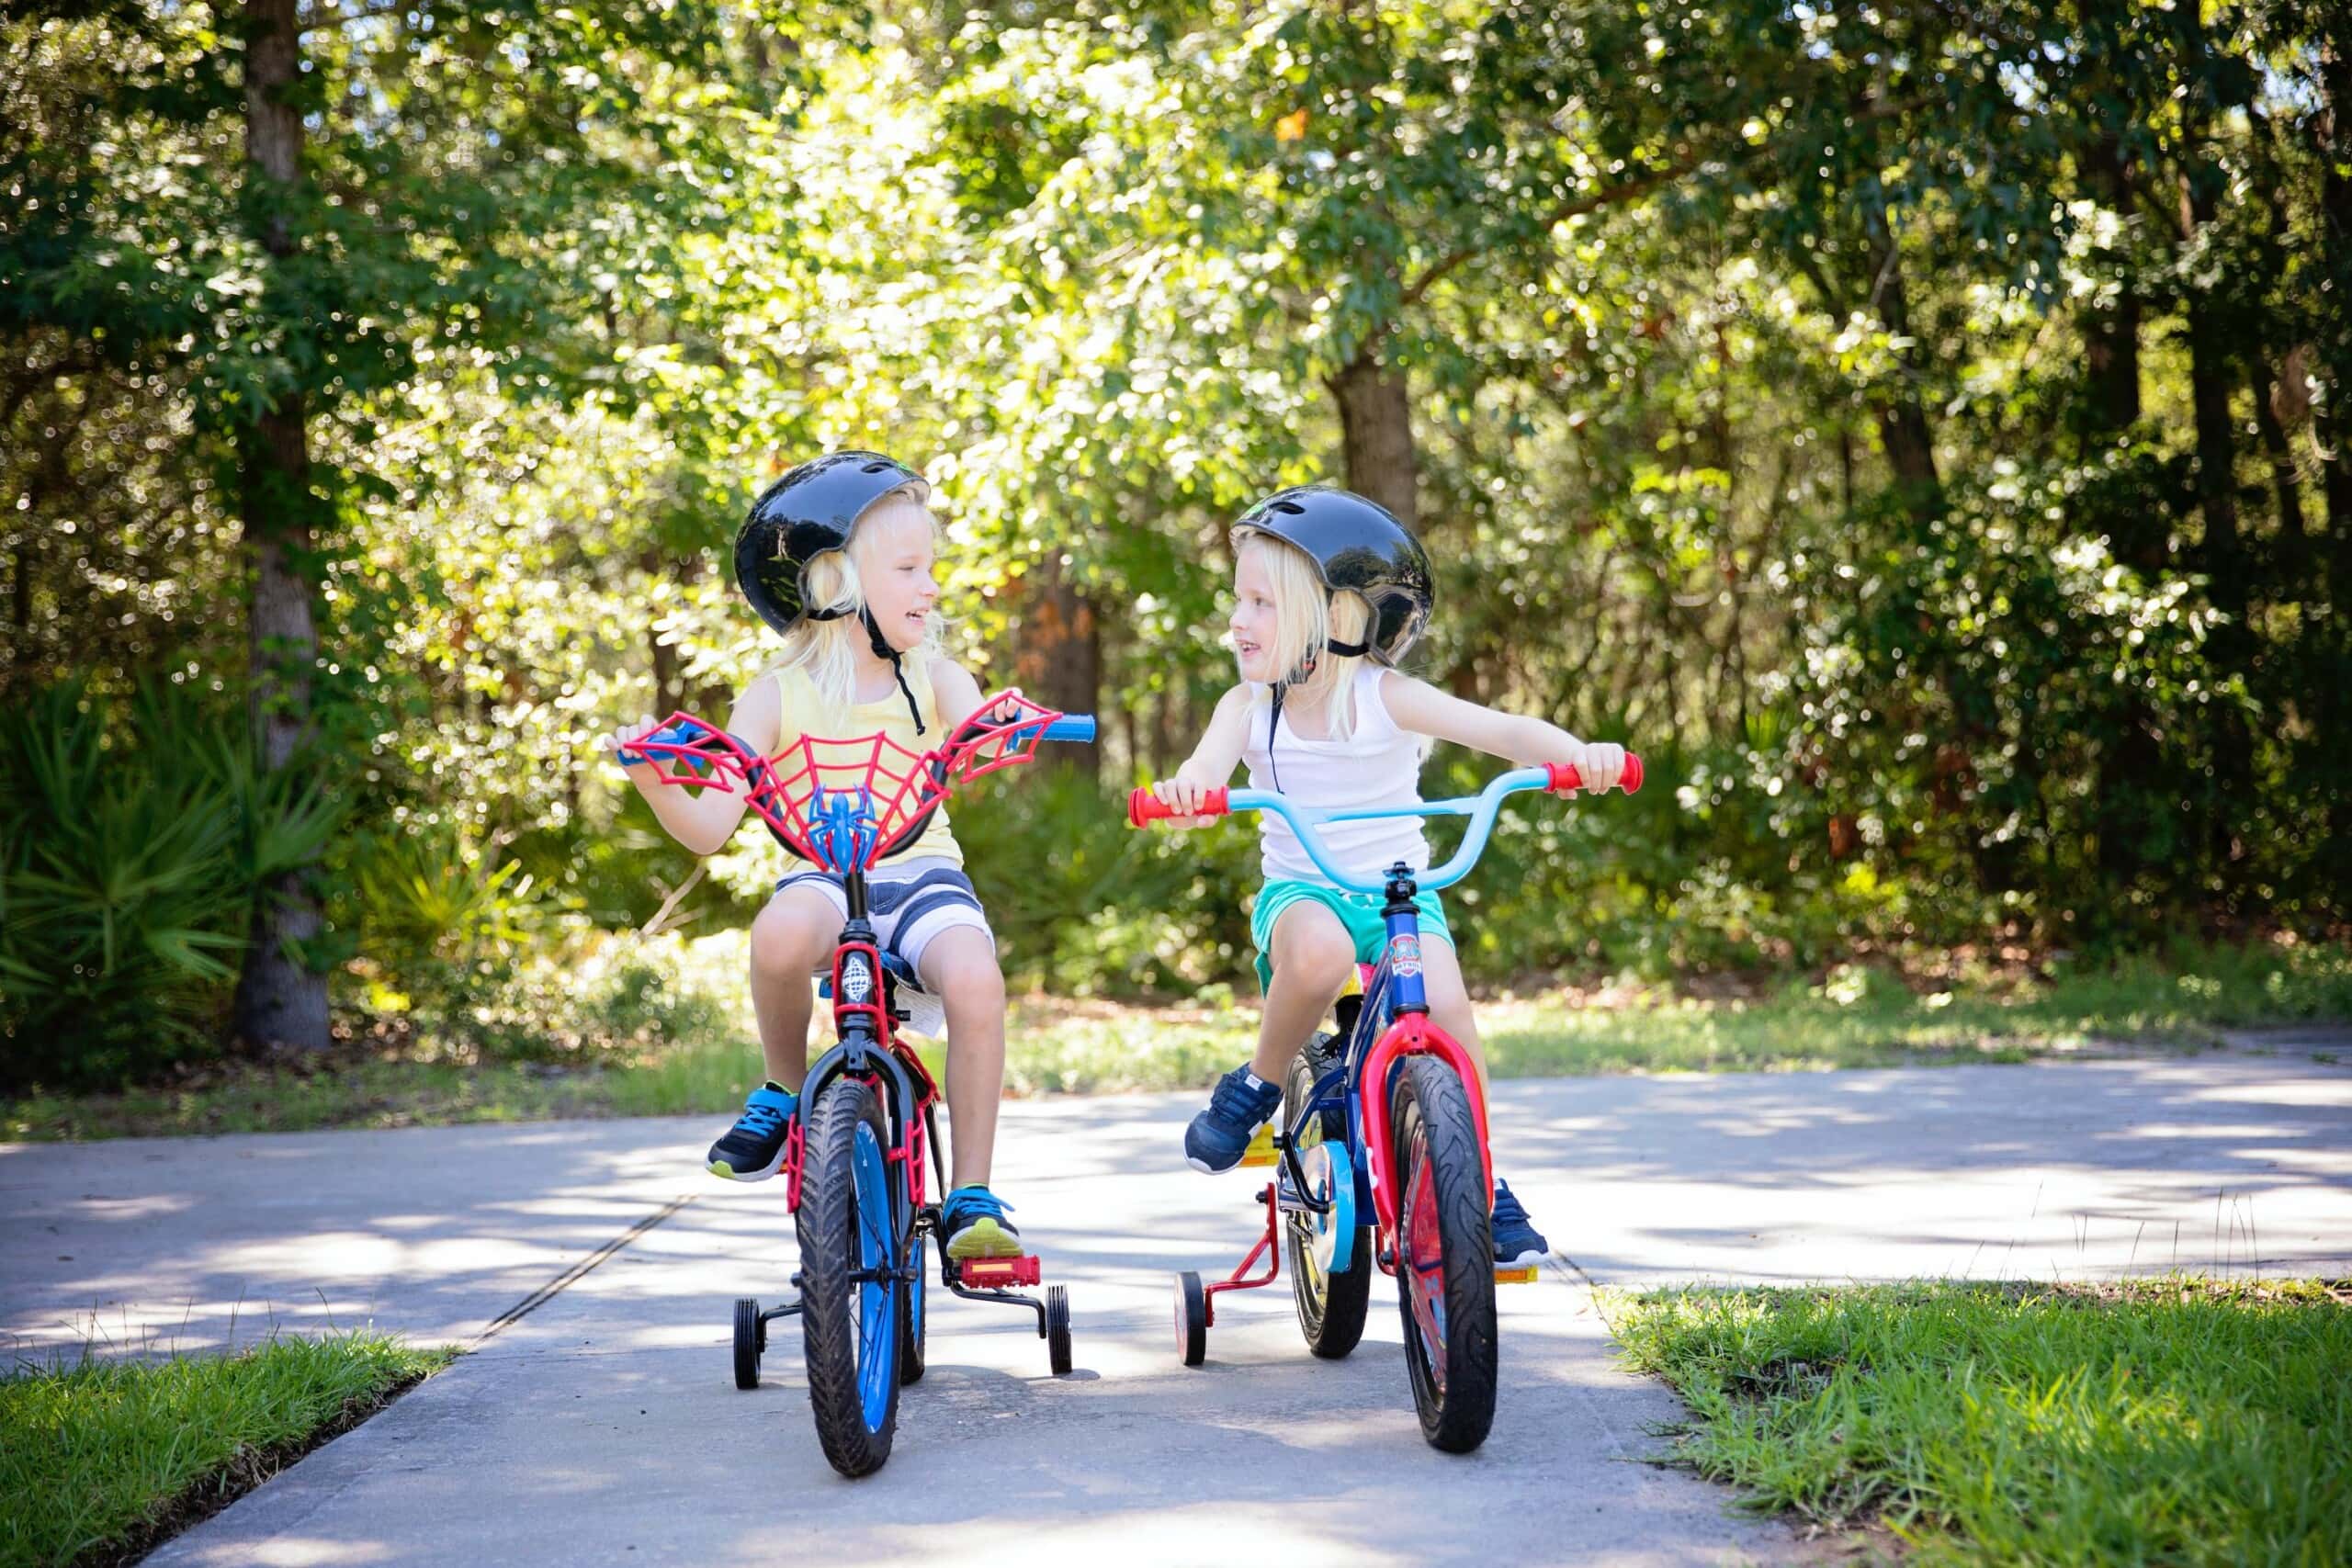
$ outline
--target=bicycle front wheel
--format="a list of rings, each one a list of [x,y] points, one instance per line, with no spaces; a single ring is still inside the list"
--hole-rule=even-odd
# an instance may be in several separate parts
[[[1419,1055],[1405,1062],[1392,1090],[1393,1170],[1398,1185],[1397,1280],[1405,1353],[1424,1439],[1445,1452],[1469,1452],[1483,1443],[1491,1427],[1498,1379],[1498,1339],[1491,1235],[1491,1193],[1487,1190],[1482,1154],[1467,1093],[1459,1077],[1442,1060]]]
[[[806,1371],[818,1433],[829,1461],[846,1477],[860,1477],[879,1469],[889,1457],[899,1404],[902,1252],[882,1107],[872,1083],[842,1077],[827,1086],[807,1121],[805,1180],[798,1224]]]

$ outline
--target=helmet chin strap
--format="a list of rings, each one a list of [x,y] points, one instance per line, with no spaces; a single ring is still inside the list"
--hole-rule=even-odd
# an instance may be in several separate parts
[[[1319,655],[1311,653],[1283,679],[1273,683],[1271,696],[1268,746],[1269,764],[1276,790],[1281,790],[1278,764],[1275,759],[1274,744],[1285,692],[1290,685],[1302,682],[1312,675],[1319,661]],[[1363,657],[1369,652],[1369,643],[1347,643],[1327,638],[1325,647],[1329,652],[1343,657]]]
[[[918,706],[904,672],[902,656],[884,637],[869,606],[861,605],[858,614],[868,634],[871,650],[877,657],[888,660],[899,689],[904,696],[919,737],[927,732]],[[808,619],[820,622],[834,620],[848,613],[845,609],[836,608],[808,612]]]

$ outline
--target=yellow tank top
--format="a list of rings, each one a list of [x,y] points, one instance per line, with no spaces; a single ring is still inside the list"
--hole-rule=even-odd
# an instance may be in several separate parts
[[[925,729],[919,736],[904,696],[894,685],[887,697],[854,705],[845,711],[824,705],[804,670],[786,666],[774,671],[780,696],[779,751],[806,737],[846,740],[882,733],[907,750],[918,753],[933,749],[945,739],[926,662],[909,658],[902,668]],[[945,803],[941,804],[918,839],[886,856],[885,864],[912,857],[933,857],[962,866],[964,856],[951,831]],[[845,748],[818,748],[818,782],[829,788],[855,786],[866,783],[863,766],[823,766],[850,755]],[[885,749],[884,765],[896,774],[910,772],[909,759]],[[880,783],[881,792],[894,786]]]

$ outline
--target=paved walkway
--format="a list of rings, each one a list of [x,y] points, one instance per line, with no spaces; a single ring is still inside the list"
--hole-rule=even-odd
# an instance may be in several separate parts
[[[1009,1104],[999,1183],[1073,1297],[1078,1371],[1056,1381],[1024,1317],[934,1294],[931,1372],[904,1399],[897,1456],[878,1477],[845,1483],[823,1463],[797,1379],[797,1333],[781,1324],[761,1391],[739,1394],[728,1380],[728,1304],[738,1292],[774,1297],[791,1263],[779,1189],[720,1187],[691,1165],[714,1128],[704,1119],[0,1148],[0,1340],[23,1354],[204,1348],[335,1322],[478,1346],[458,1366],[152,1558],[156,1563],[708,1562],[853,1555],[865,1562],[1113,1552],[1128,1563],[1275,1556],[1300,1562],[1490,1561],[1498,1537],[1533,1562],[1711,1562],[1801,1556],[1788,1531],[1728,1512],[1724,1491],[1642,1462],[1678,1408],[1661,1389],[1620,1371],[1583,1281],[2094,1276],[2135,1270],[2352,1274],[2352,1068],[2297,1049],[2052,1065],[1811,1075],[1514,1082],[1498,1089],[1500,1162],[1563,1254],[1544,1282],[1502,1292],[1504,1384],[1493,1438],[1466,1460],[1429,1451],[1413,1427],[1390,1289],[1378,1289],[1366,1344],[1345,1363],[1316,1363],[1299,1346],[1285,1292],[1223,1298],[1206,1369],[1174,1365],[1168,1273],[1234,1261],[1250,1236],[1249,1175],[1204,1179],[1173,1161],[1189,1095]]]

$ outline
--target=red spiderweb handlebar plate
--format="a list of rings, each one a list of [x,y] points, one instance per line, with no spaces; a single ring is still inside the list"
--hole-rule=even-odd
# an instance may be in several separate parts
[[[968,720],[946,743],[919,753],[881,734],[844,739],[805,736],[764,757],[732,735],[681,712],[657,730],[693,732],[691,740],[639,739],[628,745],[654,767],[657,782],[740,794],[776,837],[803,858],[835,873],[869,868],[911,838],[925,823],[930,812],[962,783],[1033,758],[1051,722],[1065,716],[1011,691],[986,697],[977,713],[995,716]],[[824,848],[820,800],[843,793],[862,794],[872,833],[855,864],[835,864]]]

